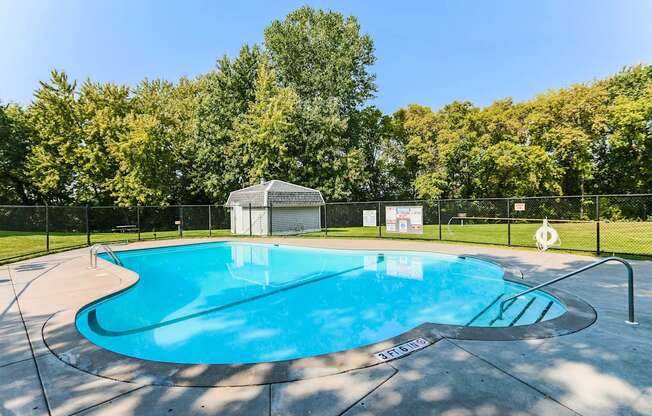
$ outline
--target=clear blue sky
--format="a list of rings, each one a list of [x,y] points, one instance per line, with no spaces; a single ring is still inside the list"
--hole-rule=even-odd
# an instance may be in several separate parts
[[[469,100],[484,106],[496,99],[510,95],[518,100],[527,99],[543,91],[606,76],[632,63],[652,63],[652,0],[577,0],[511,1],[501,0],[400,2],[396,1],[170,1],[0,0],[0,101],[28,103],[39,80],[47,79],[51,68],[63,69],[77,80],[111,81],[133,85],[144,77],[174,80],[183,75],[192,77],[212,69],[218,56],[235,54],[243,42],[261,42],[264,28],[274,19],[282,18],[296,7],[305,4],[358,16],[364,31],[374,38],[378,62],[372,69],[377,75],[379,90],[374,103],[388,113],[411,102],[437,107],[456,99]]]

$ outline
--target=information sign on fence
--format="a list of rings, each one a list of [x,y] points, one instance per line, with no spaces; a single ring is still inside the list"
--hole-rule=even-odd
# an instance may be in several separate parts
[[[416,234],[423,234],[423,206],[388,206],[386,209],[386,228],[387,232],[392,232]]]
[[[377,215],[377,211],[375,210],[363,210],[363,226],[366,227],[373,227],[377,226],[376,221]]]

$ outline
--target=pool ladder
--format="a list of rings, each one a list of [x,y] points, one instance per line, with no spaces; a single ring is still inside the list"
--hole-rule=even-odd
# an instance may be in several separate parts
[[[97,269],[97,258],[101,249],[105,252],[111,257],[115,264],[122,266],[124,265],[112,249],[111,249],[109,245],[104,243],[98,243],[93,245],[90,249],[90,267],[96,269]]]
[[[618,262],[622,264],[626,267],[628,276],[628,319],[626,323],[634,325],[639,324],[635,321],[634,304],[634,274],[633,269],[630,263],[623,259],[618,257],[609,257],[590,264],[574,271],[563,275],[546,282],[530,288],[526,290],[502,300],[499,308],[498,319],[503,319],[503,314],[516,299],[522,296],[553,284],[579,274],[586,271],[608,262]],[[508,307],[504,306],[511,301]]]

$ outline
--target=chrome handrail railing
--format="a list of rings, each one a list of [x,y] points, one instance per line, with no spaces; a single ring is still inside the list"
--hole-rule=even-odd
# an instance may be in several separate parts
[[[98,243],[93,245],[90,249],[90,267],[96,269],[97,267],[97,259],[100,249],[102,249],[111,257],[115,264],[122,266],[124,265],[107,243]]]
[[[502,301],[501,300],[498,318],[502,319],[505,308],[504,305],[508,302],[519,297],[573,276],[608,262],[614,261],[619,262],[626,267],[628,275],[628,319],[626,322],[630,324],[638,324],[635,320],[634,305],[634,274],[633,269],[630,263],[623,259],[618,257],[608,257],[583,267],[579,269],[538,285],[507,298]]]

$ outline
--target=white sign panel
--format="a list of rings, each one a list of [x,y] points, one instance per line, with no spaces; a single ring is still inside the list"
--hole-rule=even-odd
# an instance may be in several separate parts
[[[363,210],[363,226],[366,227],[373,227],[377,226],[376,221],[377,215],[377,211],[375,210]]]
[[[388,206],[386,209],[386,228],[387,232],[393,232],[417,234],[423,234],[423,206],[412,206],[398,207]]]
[[[387,349],[373,354],[377,359],[384,362],[396,359],[406,355],[410,353],[424,348],[432,344],[429,341],[423,338],[418,338],[398,345],[392,348]]]
[[[514,211],[525,211],[525,203],[515,203],[514,206]]]

